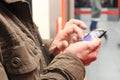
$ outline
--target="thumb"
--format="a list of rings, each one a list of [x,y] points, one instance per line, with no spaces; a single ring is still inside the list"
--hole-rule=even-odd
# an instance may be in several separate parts
[[[60,53],[60,52],[65,50],[68,46],[68,42],[65,40],[60,42],[56,45],[57,46],[52,49],[52,54],[55,56]]]
[[[59,51],[61,51],[65,50],[68,46],[69,45],[67,41],[65,40],[63,41],[62,41],[59,43],[58,43],[56,47],[57,47]]]

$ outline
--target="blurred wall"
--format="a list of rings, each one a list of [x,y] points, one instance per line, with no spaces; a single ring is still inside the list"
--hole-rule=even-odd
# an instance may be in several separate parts
[[[50,34],[49,29],[50,31],[49,27],[50,23],[49,18],[50,20],[49,15],[50,11],[49,13],[50,10],[49,5],[50,0],[32,0],[32,4],[33,18],[34,21],[39,28],[40,33],[42,38],[46,38],[44,39],[50,38]]]
[[[61,13],[62,9],[61,10],[62,5],[62,1],[61,3],[62,0],[32,0],[32,7],[33,15],[33,19],[39,28],[40,33],[42,37],[43,38],[47,39],[50,38],[54,38],[56,34],[55,35],[56,30],[55,32],[56,28],[56,19],[57,21],[58,17],[61,17]],[[65,17],[66,15],[65,19],[66,21],[70,19],[70,18],[74,18],[74,0],[64,0],[65,2],[65,8],[64,6],[65,10]]]

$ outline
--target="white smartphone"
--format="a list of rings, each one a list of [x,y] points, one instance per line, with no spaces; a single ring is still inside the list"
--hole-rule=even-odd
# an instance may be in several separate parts
[[[82,41],[90,41],[96,38],[100,38],[105,35],[107,31],[105,30],[98,29],[94,30],[87,34]]]

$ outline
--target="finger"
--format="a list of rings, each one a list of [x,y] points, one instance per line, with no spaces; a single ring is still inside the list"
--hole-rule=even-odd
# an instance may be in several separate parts
[[[72,40],[73,44],[74,43],[78,41],[78,40],[75,35],[74,37],[73,35]]]
[[[72,24],[76,24],[78,26],[82,29],[86,29],[87,28],[86,24],[82,21],[75,19],[71,19],[69,22]]]
[[[97,59],[97,57],[99,49],[98,48],[89,54],[89,58],[93,61]]]
[[[94,42],[92,42],[95,47],[97,47],[101,46],[101,44],[102,42],[100,38],[97,38],[92,41]]]
[[[101,46],[101,39],[97,39],[99,38],[93,40],[91,41],[87,41],[90,43],[87,44],[87,48],[91,51],[95,50],[96,49]]]
[[[68,35],[72,35],[71,34],[75,33],[75,35],[73,35],[77,37],[77,39],[80,39],[84,37],[84,35],[82,29],[79,28],[76,24],[72,24],[70,28],[68,29],[66,29],[66,33],[67,31]]]
[[[84,65],[87,66],[91,64],[92,62],[96,60],[96,58],[92,58],[94,59],[91,59],[84,61]]]
[[[57,45],[58,50],[59,48],[59,51],[63,51],[64,49],[68,47],[68,43],[65,39],[64,41],[62,41],[58,44]]]
[[[73,33],[74,31],[77,35],[76,34],[77,39],[82,39],[84,37],[83,30],[78,27],[77,25],[73,25]]]
[[[88,33],[86,33],[85,32],[84,37],[88,35]]]
[[[97,55],[98,55],[99,48],[98,48],[95,50],[90,54],[89,54],[88,58],[89,57],[85,62],[85,66],[91,65],[89,64],[91,63],[97,59]]]
[[[52,54],[55,56],[61,52],[61,51],[65,50],[68,46],[68,42],[66,41],[62,41],[60,42],[53,48],[52,49]]]
[[[85,66],[91,65],[89,64],[91,63],[97,59],[97,57],[99,49],[97,49],[95,50],[88,55],[88,57],[84,62]]]
[[[75,36],[74,35],[71,39],[73,43],[78,42],[82,40],[82,38],[79,38]]]

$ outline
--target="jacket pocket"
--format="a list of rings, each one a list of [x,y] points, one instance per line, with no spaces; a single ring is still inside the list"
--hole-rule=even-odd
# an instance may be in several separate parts
[[[15,74],[22,74],[30,72],[36,69],[38,65],[39,57],[40,59],[39,55],[40,57],[40,51],[41,53],[40,48],[39,50],[36,46],[35,48],[35,45],[31,45],[33,44],[28,42],[30,41],[23,41],[25,42],[21,42],[19,46],[16,46],[12,47],[12,48],[9,53],[6,54],[6,56],[4,56],[4,64],[6,69],[8,73]]]

